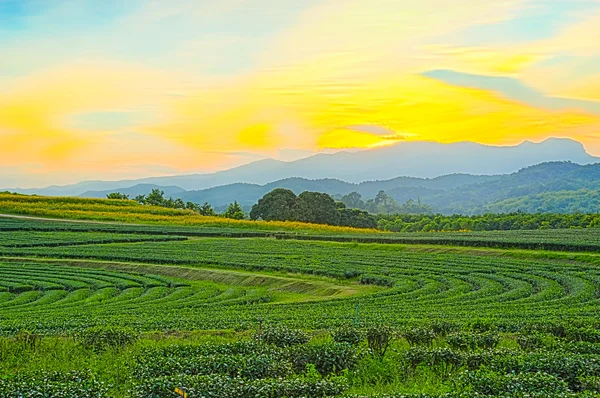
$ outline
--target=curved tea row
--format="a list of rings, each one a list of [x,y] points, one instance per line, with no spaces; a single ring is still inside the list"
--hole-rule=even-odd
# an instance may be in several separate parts
[[[542,321],[581,321],[594,322],[600,309],[600,267],[591,262],[582,263],[566,259],[547,259],[507,251],[429,248],[394,245],[316,242],[267,239],[207,239],[176,242],[152,242],[86,245],[67,247],[12,249],[13,255],[65,258],[89,258],[115,261],[249,270],[258,274],[278,272],[319,275],[336,279],[345,284],[367,283],[385,286],[371,294],[305,303],[301,298],[279,302],[273,299],[269,290],[258,288],[218,286],[209,282],[173,280],[165,277],[62,266],[6,264],[0,266],[0,327],[5,329],[34,328],[58,331],[106,322],[133,325],[141,329],[201,329],[253,327],[258,321],[314,328],[329,327],[355,322],[397,324],[432,322],[441,319],[458,322],[491,321],[512,329],[526,323]]]

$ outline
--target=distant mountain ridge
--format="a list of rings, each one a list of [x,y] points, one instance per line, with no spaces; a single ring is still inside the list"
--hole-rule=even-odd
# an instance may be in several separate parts
[[[298,194],[304,191],[324,192],[337,197],[353,192],[359,192],[365,199],[374,197],[381,190],[385,191],[398,202],[403,203],[409,200],[419,200],[431,206],[435,212],[447,214],[459,213],[464,214],[478,214],[488,212],[512,212],[520,210],[531,212],[574,212],[600,212],[600,204],[596,200],[600,195],[600,164],[580,165],[570,162],[548,162],[522,169],[515,173],[490,176],[482,176],[463,174],[454,174],[433,178],[400,177],[381,181],[370,181],[356,184],[334,179],[311,180],[303,178],[289,178],[262,185],[256,184],[238,183],[196,191],[181,191],[173,193],[173,197],[198,203],[209,202],[218,209],[234,201],[238,201],[244,207],[248,208],[257,202],[262,196],[276,188],[287,188]]]
[[[587,164],[600,162],[600,158],[589,155],[579,142],[568,139],[552,138],[537,144],[527,141],[519,145],[502,147],[463,142],[448,144],[422,141],[402,142],[392,146],[352,152],[340,152],[332,154],[319,154],[292,162],[284,162],[271,159],[262,160],[231,169],[210,174],[198,174],[164,177],[154,177],[134,180],[112,181],[87,181],[65,186],[54,186],[38,189],[8,189],[15,192],[55,196],[63,196],[92,195],[96,192],[105,192],[130,189],[141,184],[150,184],[161,187],[173,186],[186,191],[198,191],[238,183],[265,185],[277,181],[295,177],[307,179],[334,179],[356,184],[366,181],[389,180],[402,176],[409,176],[415,178],[431,178],[452,174],[495,175],[513,173],[525,167],[552,161],[569,161],[579,164]]]

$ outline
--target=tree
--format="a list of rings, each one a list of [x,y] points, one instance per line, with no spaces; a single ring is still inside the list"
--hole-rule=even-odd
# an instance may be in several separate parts
[[[185,204],[183,200],[179,198],[172,201],[172,207],[178,209],[185,209]],[[171,198],[168,199],[171,200]]]
[[[298,203],[296,207],[302,210],[301,219],[300,221],[315,223],[319,224],[338,225],[340,221],[340,215],[335,202],[332,197],[325,193],[313,192],[303,192],[298,197]]]
[[[116,200],[128,200],[129,198],[129,196],[121,193],[119,192],[112,192],[107,195],[107,199]]]
[[[227,210],[222,214],[223,217],[231,219],[241,220],[245,218],[245,214],[243,210],[237,201],[233,202],[235,203],[230,203],[228,206]]]
[[[374,215],[368,213],[368,212],[357,209],[349,209],[346,208],[342,209],[338,209],[340,213],[340,218],[339,225],[344,226],[359,228],[372,228],[374,229],[378,227],[377,221]]]
[[[200,206],[198,211],[201,215],[206,216],[215,216],[216,214],[214,210],[211,205],[207,202],[206,202],[201,206]]]
[[[250,219],[254,220],[261,219],[267,221],[285,221],[298,220],[297,216],[294,214],[297,197],[291,190],[279,188],[268,193],[253,206],[250,213]]]
[[[381,190],[380,190],[376,196],[374,201],[377,206],[387,206],[391,198],[385,191]]]
[[[365,204],[362,199],[362,195],[360,193],[356,192],[352,192],[346,195],[345,195],[341,198],[341,202],[343,203],[349,208],[364,209]]]
[[[134,200],[141,204],[146,204],[146,195],[140,194],[141,195],[137,195]]]
[[[145,199],[145,204],[157,206],[164,206],[166,202],[166,200],[164,197],[164,191],[163,191],[159,189],[153,189],[150,194],[149,193]]]

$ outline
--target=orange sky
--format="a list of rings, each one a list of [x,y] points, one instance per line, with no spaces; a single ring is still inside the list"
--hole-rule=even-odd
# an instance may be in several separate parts
[[[161,1],[135,1],[119,7],[88,0],[77,2],[47,1],[43,7],[38,2],[7,0],[0,8],[0,146],[1,186],[42,186],[91,179],[116,179],[219,170],[266,157],[289,160],[321,151],[390,145],[403,140],[431,140],[447,143],[466,140],[495,145],[514,145],[526,140],[539,141],[549,137],[568,137],[581,141],[590,153],[600,156],[600,49],[593,38],[600,36],[600,9],[597,1],[515,0],[480,2],[474,8],[471,0],[455,0],[450,8],[443,0],[313,0],[302,3],[283,0],[267,10],[247,1],[181,1],[176,7]]]

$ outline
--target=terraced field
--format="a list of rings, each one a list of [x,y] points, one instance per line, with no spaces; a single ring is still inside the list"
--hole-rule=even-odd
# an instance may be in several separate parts
[[[494,322],[506,330],[516,330],[535,322],[565,321],[595,323],[600,304],[600,256],[593,254],[570,254],[530,251],[350,243],[247,238],[241,239],[162,236],[176,241],[143,241],[157,236],[128,234],[129,243],[119,242],[119,236],[112,233],[80,233],[60,232],[49,237],[46,232],[11,232],[11,238],[0,239],[0,255],[13,260],[1,265],[0,298],[2,302],[0,326],[7,333],[33,328],[47,333],[99,324],[133,325],[143,330],[249,328],[262,319],[267,323],[316,328],[337,326],[356,320],[356,304],[360,306],[358,321],[365,324],[383,322],[396,326],[431,322],[442,319],[463,323]],[[104,267],[101,271],[78,268],[78,266]],[[102,243],[102,234],[107,240],[120,243]],[[165,277],[178,277],[176,283]],[[40,259],[54,259],[46,264]]]
[[[497,397],[600,397],[600,246],[597,230],[457,234],[373,235],[314,235],[198,227],[77,223],[31,220],[0,219],[0,396],[20,398],[29,396],[150,397],[175,397],[174,389],[186,386],[190,397],[375,397],[388,398]],[[377,338],[393,339],[389,351],[378,351]],[[200,344],[191,337],[195,333],[207,334]]]

